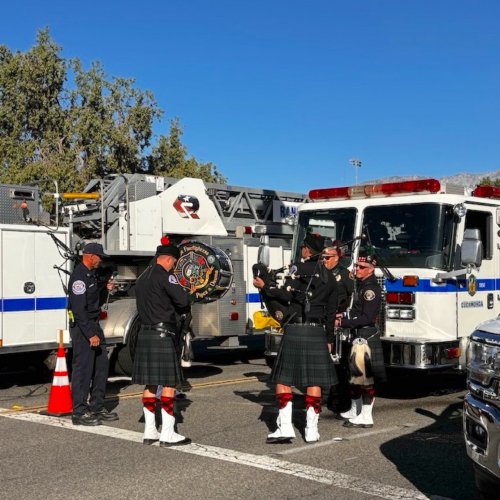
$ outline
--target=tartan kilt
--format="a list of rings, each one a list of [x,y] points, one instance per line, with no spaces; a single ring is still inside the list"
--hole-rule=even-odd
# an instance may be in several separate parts
[[[134,361],[134,367],[132,377],[132,383],[148,385],[161,385],[167,387],[176,387],[184,382],[184,378],[174,340],[167,332],[164,337],[160,337],[160,331],[141,328],[138,335]]]
[[[382,343],[380,338],[381,336],[380,331],[376,328],[364,328],[362,329],[353,330],[353,334],[354,338],[360,337],[367,339],[371,352],[371,361],[373,376],[376,383],[382,383],[387,381],[386,370],[384,360]]]
[[[291,324],[286,327],[270,377],[270,381],[288,386],[301,387],[299,388],[318,386],[327,388],[338,383],[335,366],[328,351],[326,333],[322,326],[306,324]]]

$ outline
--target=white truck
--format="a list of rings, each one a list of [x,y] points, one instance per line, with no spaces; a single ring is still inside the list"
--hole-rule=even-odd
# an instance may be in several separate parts
[[[476,487],[480,495],[478,498],[490,499],[497,499],[500,489],[500,317],[482,322],[477,326],[470,336],[468,349],[467,364],[467,382],[468,392],[464,398],[463,427],[466,449],[468,455],[473,463]]]
[[[181,246],[181,255],[176,270],[179,280],[193,298],[193,329],[197,337],[217,339],[219,348],[237,348],[242,337],[261,332],[254,327],[253,315],[260,307],[258,293],[252,286],[252,265],[257,262],[260,241],[264,239],[270,248],[271,265],[279,267],[289,262],[293,228],[288,221],[304,198],[301,194],[206,183],[192,178],[177,179],[135,174],[121,174],[90,182],[82,193],[55,193],[55,219],[49,221],[49,215],[40,208],[40,193],[36,187],[0,185],[0,243],[1,253],[0,276],[1,293],[0,326],[0,354],[37,351],[52,352],[57,345],[56,331],[60,329],[67,331],[67,301],[64,287],[78,253],[87,241],[101,242],[110,258],[109,274],[114,271],[117,293],[107,301],[101,324],[111,350],[116,347],[112,357],[119,372],[130,373],[135,339],[139,325],[134,296],[135,280],[151,261],[161,237],[166,235]]]
[[[348,258],[355,258],[360,246],[372,246],[378,257],[378,262],[390,271],[384,275],[377,268],[377,274],[384,291],[384,298],[379,320],[383,335],[384,356],[387,367],[417,370],[464,369],[467,338],[476,325],[485,318],[500,313],[500,189],[481,185],[468,194],[463,186],[445,185],[434,179],[420,179],[411,181],[336,188],[314,189],[309,192],[308,202],[298,207],[293,249],[293,255],[297,255],[298,246],[308,232],[314,232],[337,241],[356,241]]]

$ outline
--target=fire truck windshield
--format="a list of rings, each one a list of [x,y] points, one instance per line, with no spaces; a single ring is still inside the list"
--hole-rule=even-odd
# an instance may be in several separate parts
[[[373,247],[384,265],[388,267],[400,267],[413,268],[420,267],[442,269],[448,269],[451,264],[454,234],[453,211],[451,206],[432,203],[412,204],[373,206],[365,208],[363,214],[363,231],[367,236],[367,240]]]
[[[449,269],[452,263],[454,248],[454,223],[452,206],[435,203],[413,203],[409,204],[369,206],[361,210],[351,207],[323,210],[304,210],[299,213],[297,234],[293,256],[297,259],[300,244],[308,232],[317,233],[329,239],[344,242],[352,242],[353,238],[363,233],[367,237],[361,241],[361,246],[372,245],[382,264],[388,267]],[[355,233],[356,221],[359,212],[362,212],[362,228]],[[349,264],[351,245],[344,249],[344,264]]]

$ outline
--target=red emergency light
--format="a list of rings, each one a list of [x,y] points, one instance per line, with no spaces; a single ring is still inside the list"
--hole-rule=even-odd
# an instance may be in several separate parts
[[[479,185],[472,191],[472,196],[486,198],[500,198],[500,188],[498,187],[491,186],[487,185]]]
[[[335,199],[366,198],[376,196],[390,196],[396,194],[433,193],[439,192],[441,188],[439,180],[434,179],[423,179],[417,180],[399,182],[376,184],[334,188],[316,189],[309,191],[309,198],[312,200]]]

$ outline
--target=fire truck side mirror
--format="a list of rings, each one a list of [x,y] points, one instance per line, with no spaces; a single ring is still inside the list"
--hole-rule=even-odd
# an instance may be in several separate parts
[[[482,260],[483,248],[479,229],[466,229],[464,233],[464,237],[461,248],[461,263],[463,267],[472,266],[478,268],[481,266]]]
[[[262,235],[260,238],[260,244],[258,249],[258,253],[257,258],[258,262],[269,268],[270,262],[270,256],[269,239],[269,235]]]

